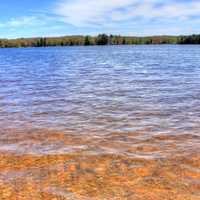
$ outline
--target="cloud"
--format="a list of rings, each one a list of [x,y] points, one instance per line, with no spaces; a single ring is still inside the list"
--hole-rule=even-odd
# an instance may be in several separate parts
[[[111,24],[121,23],[129,21],[137,20],[139,19],[138,23],[144,21],[150,20],[167,21],[171,20],[178,21],[184,21],[189,20],[193,17],[200,17],[200,2],[195,0],[186,1],[182,0],[144,0],[101,0],[97,1],[93,0],[58,0],[54,10],[54,13],[61,17],[62,21],[66,23],[71,24],[78,27],[84,27],[107,26],[108,24],[113,25]]]
[[[14,29],[17,28],[27,28],[40,26],[46,24],[47,20],[47,18],[44,19],[44,17],[38,16],[24,16],[20,17],[12,18],[4,22],[1,22],[0,24],[0,28],[10,28]]]
[[[24,16],[26,17],[14,18],[13,18],[9,21],[7,23],[8,26],[13,27],[29,26],[33,26],[38,24],[39,22],[38,18],[34,16],[28,16],[30,17]]]
[[[54,12],[59,16],[61,16],[64,22],[72,24],[76,26],[89,26],[97,24],[101,24],[106,22],[107,17],[109,17],[109,13],[120,8],[126,7],[129,6],[135,2],[137,2],[137,0],[103,0],[99,1],[89,0],[76,0],[72,1],[66,0],[59,0],[57,4]]]

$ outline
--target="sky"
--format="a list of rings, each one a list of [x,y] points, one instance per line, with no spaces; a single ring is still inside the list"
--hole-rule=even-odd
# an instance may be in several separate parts
[[[52,36],[75,35],[97,35],[98,33],[115,34],[136,36],[157,35],[184,35],[200,33],[200,0],[1,0],[0,5],[0,38],[14,38],[25,37]]]

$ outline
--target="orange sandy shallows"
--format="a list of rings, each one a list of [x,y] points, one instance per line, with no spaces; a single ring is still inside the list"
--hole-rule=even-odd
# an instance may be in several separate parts
[[[80,136],[56,132],[44,131],[22,132],[14,133],[11,130],[9,133],[3,132],[0,137],[0,200],[88,200],[174,200],[200,200],[200,137],[184,134],[180,136],[164,136],[140,137],[141,133],[115,133],[102,136]]]

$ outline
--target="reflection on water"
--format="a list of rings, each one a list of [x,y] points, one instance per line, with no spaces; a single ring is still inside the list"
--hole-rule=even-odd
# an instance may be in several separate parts
[[[200,124],[200,65],[199,46],[158,46],[135,46],[91,47],[4,49],[0,49],[0,193],[0,199],[27,199],[43,199],[52,200],[61,199],[102,200],[106,199],[155,200],[171,199],[184,200],[200,200]]]

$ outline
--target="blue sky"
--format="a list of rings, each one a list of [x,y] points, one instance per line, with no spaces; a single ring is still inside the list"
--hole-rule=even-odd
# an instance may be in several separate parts
[[[0,5],[0,38],[15,38],[22,37],[45,36],[58,36],[63,35],[86,34],[95,35],[99,33],[129,35],[176,35],[183,34],[200,33],[200,0],[1,0]]]

